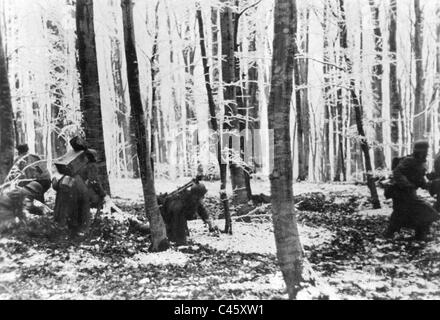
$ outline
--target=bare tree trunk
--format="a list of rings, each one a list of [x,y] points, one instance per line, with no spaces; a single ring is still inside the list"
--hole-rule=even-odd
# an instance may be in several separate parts
[[[370,189],[372,205],[374,209],[380,208],[380,204],[374,179],[369,151],[369,146],[363,126],[363,115],[361,103],[356,92],[356,85],[355,80],[353,77],[352,62],[347,53],[348,49],[347,38],[347,28],[344,4],[344,0],[339,0],[340,12],[340,19],[339,26],[341,33],[341,48],[344,53],[347,67],[347,72],[350,78],[349,88],[351,101],[355,112],[356,122],[358,133],[361,139],[360,143],[364,156],[368,188]]]
[[[416,74],[416,83],[414,97],[414,139],[417,140],[423,138],[426,132],[425,121],[424,85],[423,55],[423,14],[422,9],[420,6],[420,0],[414,0],[415,19],[414,28],[414,52],[416,68],[415,70]]]
[[[329,45],[328,4],[327,0],[325,0],[324,4],[323,13],[323,21],[322,25],[323,29],[323,58],[324,62],[323,67],[324,87],[323,91],[324,99],[324,130],[323,137],[324,147],[323,145],[324,153],[322,158],[323,162],[323,180],[328,182],[331,178],[331,165],[330,161],[331,153],[330,142],[331,138],[330,127],[330,111],[331,107],[330,86],[331,85],[330,78],[330,66],[327,64],[330,63]]]
[[[250,64],[248,71],[248,105],[249,111],[248,113],[250,118],[249,127],[251,132],[252,154],[252,165],[255,171],[256,171],[262,168],[262,163],[261,134],[261,129],[260,108],[258,86],[258,62],[253,60]],[[255,53],[257,52],[256,43],[256,35],[253,35],[250,41],[249,46],[249,52]]]
[[[98,167],[98,172],[99,178],[106,192],[110,195],[110,188],[106,160],[104,138],[100,96],[100,90],[96,49],[94,25],[94,21],[93,0],[77,0],[76,7],[77,40],[78,54],[78,68],[80,73],[82,89],[81,92],[81,109],[83,113],[84,121],[84,130],[86,139],[90,147],[94,149],[98,152],[100,165]]]
[[[155,163],[159,162],[160,153],[158,144],[159,134],[159,94],[158,89],[159,85],[158,80],[158,76],[159,70],[157,61],[158,59],[158,37],[159,33],[158,10],[160,1],[158,1],[155,8],[155,28],[154,41],[152,49],[152,54],[150,62],[151,83],[152,97],[152,111],[151,132],[151,136],[150,140],[151,146],[152,158]]]
[[[374,107],[375,130],[376,140],[379,145],[374,148],[374,165],[375,169],[382,169],[386,167],[383,149],[383,136],[382,113],[383,100],[382,85],[383,67],[382,63],[383,59],[383,46],[382,48],[383,39],[380,27],[379,12],[379,7],[375,4],[375,0],[369,0],[374,29],[375,58],[375,62],[373,67],[372,84]]]
[[[219,166],[221,182],[220,193],[220,197],[223,205],[225,217],[225,227],[224,232],[227,233],[232,234],[232,222],[229,209],[229,202],[226,191],[227,177],[227,162],[222,160],[222,149],[219,126],[216,115],[216,107],[212,90],[209,67],[206,52],[202,14],[200,9],[197,9],[197,17],[199,28],[200,44],[205,80],[205,85],[207,92],[210,121],[210,129],[213,130],[216,135],[217,143],[217,158]]]
[[[131,107],[131,116],[132,124],[136,134],[137,153],[139,161],[146,213],[150,220],[152,244],[150,248],[151,251],[161,251],[166,250],[169,246],[164,223],[161,215],[156,195],[154,181],[154,176],[150,161],[151,151],[149,141],[149,136],[145,120],[145,116],[142,104],[140,92],[138,61],[137,56],[135,42],[133,16],[133,4],[131,0],[122,0],[123,20],[127,69],[127,76],[129,84],[129,91]]]
[[[233,143],[233,139],[239,139],[235,141],[240,141],[239,136],[240,124],[237,116],[238,112],[237,87],[235,83],[237,81],[236,74],[236,64],[237,62],[235,57],[236,45],[235,31],[236,25],[235,14],[230,6],[225,6],[221,13],[221,29],[222,55],[226,57],[222,64],[222,73],[224,85],[225,119],[223,126],[224,134],[229,140],[228,146],[234,157],[239,158],[241,150],[240,148],[241,142]],[[237,161],[229,158],[230,166],[231,182],[233,190],[233,201],[239,204],[246,203],[249,199],[246,188],[246,182],[243,168]]]
[[[402,108],[401,103],[401,99],[400,94],[398,90],[397,79],[397,58],[396,54],[397,46],[397,36],[396,38],[397,30],[397,0],[391,0],[390,3],[389,20],[390,18],[389,29],[389,41],[390,65],[390,78],[389,82],[390,102],[391,133],[392,153],[391,152],[392,158],[399,156],[399,150],[398,146],[399,140],[399,114]]]
[[[293,81],[292,77],[295,51],[294,46],[295,32],[297,19],[296,14],[296,0],[276,0],[274,16],[274,32],[272,66],[272,75],[270,97],[268,109],[270,134],[273,134],[274,147],[273,152],[273,170],[271,176],[271,196],[274,230],[277,249],[277,256],[290,299],[294,299],[299,291],[303,276],[303,254],[298,231],[293,200],[293,183],[291,139],[290,134],[290,104],[293,90],[292,85]]]
[[[2,36],[2,30],[0,30],[0,116],[0,184],[2,184],[13,164],[14,156],[14,126],[10,87],[8,77],[7,62],[4,50]]]
[[[309,116],[308,95],[308,91],[307,87],[308,83],[308,59],[302,59],[296,58],[294,61],[294,69],[296,108],[297,137],[298,149],[298,163],[299,167],[298,180],[301,181],[308,179],[310,146],[310,125]],[[307,55],[308,51],[309,41],[308,31],[309,10],[307,10],[306,17],[306,25],[305,30],[302,30],[300,40],[302,42],[298,45],[302,47],[302,51]],[[294,51],[299,52],[298,48]],[[300,25],[303,24],[301,20]]]

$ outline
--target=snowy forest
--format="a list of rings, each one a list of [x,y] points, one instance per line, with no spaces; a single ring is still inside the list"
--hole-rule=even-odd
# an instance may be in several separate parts
[[[0,298],[48,299],[412,299],[439,298],[439,224],[433,223],[431,242],[413,238],[408,225],[396,239],[383,236],[397,198],[387,196],[385,182],[394,172],[394,159],[412,155],[415,142],[423,140],[427,143],[426,170],[436,176],[436,159],[440,151],[440,0],[9,0],[0,0],[0,191],[5,194],[20,183],[10,175],[17,158],[16,146],[25,145],[45,163],[52,179],[54,164],[73,149],[72,139],[79,136],[96,152],[97,172],[106,200],[91,210],[90,234],[80,242],[62,241],[51,213],[57,212],[60,191],[53,186],[46,193],[45,209],[50,213],[39,215],[29,214],[0,230]],[[182,200],[181,212],[195,210],[202,219],[183,221],[190,238],[182,245],[175,244],[167,229],[177,225],[168,199]],[[203,213],[198,206],[188,210],[185,189],[203,184]],[[431,205],[440,194],[429,187],[419,197]]]

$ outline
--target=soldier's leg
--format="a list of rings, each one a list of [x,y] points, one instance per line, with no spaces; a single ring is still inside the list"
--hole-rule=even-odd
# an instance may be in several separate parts
[[[395,232],[399,232],[401,228],[398,217],[399,207],[394,202],[393,204],[393,211],[390,218],[387,229],[386,230],[384,234],[384,237],[388,238],[392,238],[393,237]]]
[[[79,210],[78,214],[79,232],[84,233],[88,233],[90,228],[91,223],[90,200],[89,193],[88,195],[89,190],[86,185],[81,178],[78,178],[78,194],[79,192],[78,200],[78,204]]]
[[[186,232],[187,227],[186,218],[182,212],[180,211],[174,210],[172,213],[171,231],[171,235],[170,240],[174,242],[179,245],[183,245],[186,244],[187,236]]]

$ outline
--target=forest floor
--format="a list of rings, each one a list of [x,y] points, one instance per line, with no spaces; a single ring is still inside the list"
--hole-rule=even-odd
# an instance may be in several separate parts
[[[18,227],[0,238],[0,299],[286,299],[283,280],[276,262],[276,251],[270,212],[270,204],[255,204],[244,209],[233,208],[233,235],[210,233],[200,220],[189,221],[191,236],[188,246],[174,247],[163,253],[148,253],[148,237],[130,230],[127,217],[134,215],[144,221],[141,184],[136,180],[120,180],[112,182],[114,201],[124,210],[123,214],[95,218],[93,236],[80,243],[52,237],[38,231],[51,223],[51,217],[36,217],[25,227]],[[363,185],[297,183],[294,187],[301,240],[307,257],[319,281],[316,290],[310,288],[301,292],[300,299],[328,298],[335,299],[440,299],[440,224],[433,225],[434,240],[428,243],[411,241],[412,233],[406,230],[391,240],[384,239],[382,235],[391,212],[390,203],[381,197],[383,209],[373,210],[368,205],[368,189]],[[206,182],[208,192],[205,203],[214,218],[219,218],[221,207],[218,198],[218,182]],[[187,180],[173,181],[156,181],[158,192],[170,192]],[[254,194],[269,194],[269,183],[265,181],[253,181]],[[224,224],[222,219],[214,219],[215,224],[221,229]]]

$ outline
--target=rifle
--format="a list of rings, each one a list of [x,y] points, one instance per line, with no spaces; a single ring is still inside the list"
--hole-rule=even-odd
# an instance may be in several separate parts
[[[169,199],[179,194],[185,190],[195,185],[199,184],[200,180],[201,180],[201,176],[196,176],[196,177],[184,185],[180,187],[168,194],[169,193],[165,193],[162,198],[163,199],[163,203],[168,199]],[[163,204],[160,204],[159,207],[162,207]]]

